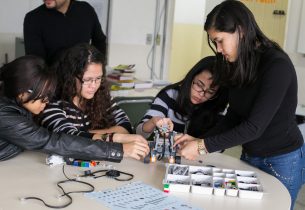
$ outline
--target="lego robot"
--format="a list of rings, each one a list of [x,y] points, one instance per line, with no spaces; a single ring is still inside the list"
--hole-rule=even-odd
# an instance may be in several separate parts
[[[164,158],[168,158],[169,163],[173,163],[180,164],[181,162],[181,157],[176,155],[176,150],[177,148],[173,146],[174,144],[174,137],[176,133],[177,132],[171,131],[169,131],[165,128],[161,129],[156,128],[154,131],[154,136],[153,141],[149,142],[150,152],[144,159],[144,163],[157,162],[155,161],[160,160]]]

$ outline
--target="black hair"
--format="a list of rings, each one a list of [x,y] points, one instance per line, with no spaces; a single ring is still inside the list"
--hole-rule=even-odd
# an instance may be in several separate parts
[[[195,105],[191,103],[190,94],[194,78],[199,74],[205,71],[210,72],[213,78],[216,71],[215,67],[216,61],[216,56],[210,56],[203,58],[195,64],[182,80],[166,87],[161,91],[165,91],[169,89],[178,89],[178,95],[176,100],[175,115],[179,120],[180,116],[176,113],[179,113],[191,120],[188,133],[197,136],[199,131],[193,131],[197,128],[200,128],[200,132],[204,132],[214,124],[218,114],[225,109],[228,101],[227,94],[227,89],[220,86],[217,91],[214,99],[208,100],[203,103]],[[219,86],[213,81],[211,87]]]
[[[106,128],[114,125],[114,119],[112,115],[109,111],[111,107],[111,98],[108,84],[105,79],[106,73],[104,63],[104,55],[92,45],[85,43],[80,43],[66,50],[55,64],[54,67],[57,74],[59,78],[58,86],[56,94],[57,98],[68,102],[73,104],[73,99],[76,95],[80,97],[80,103],[82,107],[83,112],[89,116],[91,123],[92,129],[99,128]],[[88,100],[81,97],[79,90],[77,90],[77,86],[76,79],[82,79],[88,65],[93,64],[93,63],[102,65],[103,76],[102,77],[102,81],[99,88],[92,99]]]
[[[192,68],[181,81],[178,82],[168,86],[163,89],[165,90],[175,88],[179,88],[179,93],[176,101],[177,105],[176,110],[182,114],[183,115],[189,115],[192,111],[194,107],[195,106],[191,103],[190,96],[190,92],[192,85],[193,79],[199,74],[204,71],[207,71],[211,73],[213,78],[215,60],[215,56],[209,56],[202,59],[193,66]],[[213,82],[212,85],[214,85]]]
[[[6,97],[12,99],[16,100],[19,105],[29,102],[29,101],[47,98],[51,99],[54,95],[56,84],[56,77],[54,73],[49,70],[45,63],[43,59],[36,56],[31,55],[27,55],[18,58],[11,62],[3,66],[0,70],[0,80],[2,81],[1,88],[1,95]],[[29,93],[29,97],[25,101],[21,101],[19,94]]]
[[[257,67],[262,53],[266,48],[272,47],[283,51],[277,43],[266,37],[259,27],[252,13],[242,2],[233,0],[226,0],[215,7],[207,16],[204,26],[204,30],[207,31],[211,29],[221,32],[233,33],[237,32],[239,36],[239,41],[237,53],[237,60],[233,63],[228,63],[222,55],[216,52],[212,46],[208,34],[208,43],[211,48],[217,55],[217,69],[221,69],[223,71],[218,71],[214,76],[215,81],[223,82],[232,85],[241,87],[253,84],[257,80],[258,71]],[[216,42],[212,44],[216,47]]]

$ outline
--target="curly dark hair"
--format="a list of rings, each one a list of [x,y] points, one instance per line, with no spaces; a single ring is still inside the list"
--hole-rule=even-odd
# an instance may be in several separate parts
[[[104,63],[104,57],[102,53],[93,46],[89,44],[85,43],[81,43],[74,46],[66,50],[59,59],[54,65],[55,70],[58,76],[58,86],[56,95],[58,99],[73,103],[73,99],[76,95],[80,97],[80,102],[81,108],[84,114],[87,114],[91,122],[91,129],[108,128],[114,125],[114,118],[110,110],[112,104],[110,95],[109,86],[105,78],[106,73]],[[76,82],[77,78],[82,78],[88,66],[93,63],[102,65],[103,73],[102,80],[101,84],[99,88],[92,99],[88,100],[82,97],[81,96],[80,91],[77,90],[77,84]]]

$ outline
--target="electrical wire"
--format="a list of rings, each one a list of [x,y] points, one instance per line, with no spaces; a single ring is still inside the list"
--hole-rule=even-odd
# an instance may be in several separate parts
[[[129,173],[124,172],[112,169],[113,170],[100,170],[92,172],[89,170],[83,175],[80,177],[86,177],[90,176],[94,178],[94,179],[106,176],[107,177],[112,178],[118,181],[131,181],[129,180],[133,179],[134,175]],[[130,176],[124,179],[120,178],[119,178],[122,174],[125,175]],[[95,175],[99,173],[104,173],[102,172],[106,173],[101,175]]]
[[[64,208],[72,204],[73,200],[70,194],[75,193],[86,193],[93,192],[95,188],[94,187],[94,186],[89,183],[81,181],[74,179],[69,178],[66,174],[64,169],[65,167],[65,165],[63,165],[62,170],[63,173],[66,179],[66,180],[61,181],[57,182],[58,189],[59,187],[63,193],[57,197],[59,198],[63,197],[67,197],[69,201],[65,204],[56,206],[57,205],[51,205],[47,203],[42,199],[38,197],[31,196],[22,198],[22,200],[37,200],[42,202],[45,206],[50,208],[59,209]],[[64,188],[60,185],[63,184],[68,183],[70,182],[74,182],[86,185],[90,187],[92,189],[87,190],[73,191],[69,192],[65,192]]]
[[[22,198],[21,201],[28,200],[37,200],[41,202],[47,207],[51,208],[58,209],[64,208],[72,204],[73,200],[70,194],[77,193],[88,193],[93,192],[95,188],[92,184],[82,181],[78,180],[74,178],[74,179],[69,178],[65,172],[65,163],[62,168],[63,175],[65,176],[66,180],[61,181],[57,182],[57,186],[62,192],[63,193],[57,197],[59,198],[64,197],[68,198],[68,202],[62,205],[51,205],[47,203],[42,199],[38,197],[31,196]],[[81,175],[78,177],[88,177],[90,176],[94,178],[94,179],[106,176],[107,177],[112,178],[118,181],[130,181],[134,176],[135,175],[124,172],[111,169],[113,170],[100,170],[92,172],[89,170],[85,171],[85,175]],[[79,183],[90,187],[90,189],[88,190],[83,190],[66,192],[61,184],[71,183],[69,182]],[[122,174],[128,176],[127,178],[123,179],[119,178]],[[104,172],[106,173],[98,176],[94,175],[99,173]]]
[[[160,137],[161,135],[163,138],[163,143],[162,152],[158,157],[159,162],[164,156],[165,154],[166,140],[166,135],[164,132],[163,137],[162,135],[162,133],[160,133]]]

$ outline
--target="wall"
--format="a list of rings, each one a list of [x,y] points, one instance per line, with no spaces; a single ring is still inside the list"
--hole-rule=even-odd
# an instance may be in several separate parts
[[[203,57],[209,55],[213,55],[213,53],[210,49],[207,42],[207,37],[206,33],[203,28],[204,23],[207,15],[214,7],[223,0],[191,0],[187,1],[183,0],[176,0],[175,9],[173,29],[172,44],[170,67],[169,75],[170,81],[175,82],[182,79],[185,75],[192,67],[196,63]]]
[[[202,24],[204,13],[205,1],[199,0],[190,0],[186,1],[182,0],[176,0],[175,5],[174,17],[173,30],[171,54],[170,62],[169,81],[175,82],[182,79],[185,75],[191,68],[201,57],[202,39],[203,29]]]
[[[109,51],[109,66],[115,66],[119,64],[136,64],[136,77],[140,79],[151,79],[151,66],[152,56],[151,51],[153,46],[152,43],[147,44],[146,40],[147,34],[153,34],[154,32],[156,9],[157,0],[148,0],[144,1],[140,0],[130,0],[126,1],[118,0],[111,0],[112,5],[110,22]],[[167,73],[165,72],[160,76],[162,43],[156,46],[155,67],[153,79],[167,78]],[[157,12],[157,17],[164,17],[164,11],[162,12],[165,0],[160,0],[159,9]],[[156,25],[158,25],[157,29],[159,32],[161,42],[163,38],[164,32],[162,27],[163,23],[163,20]],[[167,29],[167,40],[171,35],[171,31]],[[165,66],[167,63],[169,53],[164,57],[165,61]],[[165,47],[168,52],[169,46],[167,44]],[[171,17],[170,13],[168,19],[170,22]],[[167,69],[166,65],[164,69]]]
[[[299,104],[305,104],[305,55],[303,55],[297,52],[298,41],[299,37],[299,30],[301,19],[301,14],[302,4],[305,4],[304,0],[290,0],[289,5],[287,26],[286,29],[286,37],[284,47],[285,50],[291,58],[296,70],[298,78],[298,100]]]
[[[23,30],[23,20],[25,15],[30,8],[34,8],[40,4],[41,4],[41,0],[8,0],[6,1],[1,1],[0,14],[0,67],[5,61],[5,54],[8,54],[8,61],[12,61],[15,57],[15,37],[19,37],[22,36]]]
[[[211,55],[214,55],[214,53],[211,49],[208,44],[207,38],[207,34],[205,31],[202,36],[203,44],[202,43],[201,56],[204,57]],[[203,22],[203,26],[206,20],[206,17],[212,10],[216,5],[220,4],[223,0],[206,0],[205,14]]]

